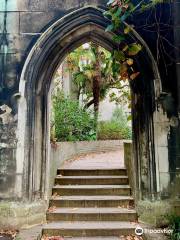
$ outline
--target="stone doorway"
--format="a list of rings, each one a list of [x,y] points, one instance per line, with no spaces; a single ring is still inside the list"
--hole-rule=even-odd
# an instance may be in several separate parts
[[[22,178],[17,181],[16,186],[17,196],[21,198],[25,194],[27,199],[31,200],[37,198],[48,199],[49,179],[50,154],[49,131],[49,105],[50,101],[49,90],[53,75],[61,61],[65,58],[66,54],[87,41],[92,41],[96,43],[110,51],[119,47],[112,40],[112,33],[104,32],[109,22],[103,15],[103,10],[88,6],[73,12],[60,19],[47,29],[38,40],[32,49],[25,62],[21,77],[19,90],[21,95],[19,102],[18,120],[19,142],[17,152],[17,166],[22,170]],[[140,42],[143,46],[143,50],[137,60],[137,64],[142,71],[142,81],[137,81],[131,86],[133,98],[132,103],[133,125],[134,164],[133,169],[136,174],[136,194],[137,198],[155,198],[160,189],[159,180],[159,162],[161,157],[158,153],[158,129],[164,120],[160,119],[161,111],[158,111],[157,100],[160,95],[161,89],[161,83],[157,66],[149,49],[146,44],[137,32],[133,31],[129,36],[129,41],[136,40]],[[167,130],[165,130],[165,137],[167,137]]]

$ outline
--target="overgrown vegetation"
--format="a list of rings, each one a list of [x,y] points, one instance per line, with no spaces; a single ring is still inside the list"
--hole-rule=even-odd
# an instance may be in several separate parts
[[[83,45],[78,48],[68,55],[67,59],[68,67],[68,71],[70,71],[72,75],[74,84],[76,87],[76,95],[78,100],[81,98],[84,108],[88,108],[92,105],[94,105],[94,113],[98,119],[99,106],[100,102],[104,100],[107,96],[110,90],[111,92],[111,100],[120,103],[125,100],[130,100],[130,93],[128,81],[126,78],[122,78],[119,73],[114,69],[113,58],[111,53],[103,48],[91,42],[86,44],[86,47]],[[113,90],[119,90],[117,91]]]
[[[109,121],[103,121],[99,122],[98,126],[97,135],[98,140],[105,140],[109,139],[113,140],[126,139],[131,139],[132,137],[132,130],[129,124],[128,125],[128,120],[125,114],[124,113],[122,108],[119,108],[117,107],[114,112],[111,120]]]
[[[112,139],[110,140],[125,139],[131,139],[131,128],[128,124],[128,121],[122,109],[117,107],[114,112],[111,121],[104,121],[98,122],[97,129],[95,122],[93,113],[89,110],[85,109],[81,106],[80,106],[78,101],[71,100],[69,97],[64,97],[64,95],[59,89],[53,97],[53,119],[51,129],[51,141],[80,141],[101,140],[105,140]]]
[[[91,112],[84,109],[80,106],[78,101],[71,100],[69,97],[65,98],[62,92],[61,91],[57,91],[57,92],[53,97],[53,114],[52,131],[51,137],[52,141],[54,138],[58,141],[75,141],[92,140],[96,139],[96,135],[95,128],[94,119],[92,116]]]
[[[173,231],[170,237],[171,237],[171,240],[180,240],[180,216],[174,215],[170,215],[169,217],[168,215],[169,225],[169,229],[172,229]]]
[[[131,17],[139,11],[144,11],[151,8],[155,7],[157,4],[164,3],[168,2],[170,0],[155,0],[145,1],[147,0],[136,1],[136,3],[132,3],[135,1],[129,0],[109,0],[107,4],[108,10],[104,12],[105,17],[111,20],[111,24],[106,28],[106,31],[114,32],[113,41],[119,44],[119,49],[114,51],[112,54],[113,64],[112,68],[116,70],[121,77],[121,80],[126,79],[131,81],[137,78],[140,74],[140,70],[135,65],[135,58],[142,49],[141,43],[137,40],[134,42],[129,42],[128,39],[129,33],[133,30],[133,26],[125,24],[129,17]]]

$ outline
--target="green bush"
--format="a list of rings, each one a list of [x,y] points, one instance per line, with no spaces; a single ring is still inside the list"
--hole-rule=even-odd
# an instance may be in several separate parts
[[[123,127],[118,123],[120,122],[114,121],[107,121],[105,122],[99,122],[98,126],[97,135],[97,139],[100,140],[106,140],[110,139],[112,140],[127,139],[131,139],[131,130],[128,126],[124,127],[123,125]]]
[[[97,136],[98,140],[106,140],[110,139],[112,140],[127,139],[131,139],[132,137],[132,132],[131,128],[128,124],[128,120],[123,111],[121,108],[116,108],[110,121],[102,121],[98,123]]]
[[[57,141],[77,141],[90,140],[94,140],[96,139],[95,126],[94,120],[90,111],[85,110],[81,107],[79,105],[78,101],[71,100],[70,98],[65,98],[63,94],[59,91],[53,98],[53,124],[55,131],[55,137]]]
[[[180,216],[174,215],[170,215],[169,217],[168,215],[169,225],[169,229],[173,230],[173,231],[170,237],[171,240],[180,240]]]

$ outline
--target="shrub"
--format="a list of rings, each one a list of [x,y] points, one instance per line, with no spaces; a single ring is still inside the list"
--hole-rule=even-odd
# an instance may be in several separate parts
[[[98,123],[98,125],[97,136],[98,140],[105,140],[109,139],[113,140],[124,139],[131,139],[132,137],[132,132],[131,128],[128,124],[128,121],[126,116],[121,108],[116,108],[110,121],[102,121]]]
[[[98,140],[106,140],[110,139],[112,140],[127,139],[131,139],[131,130],[128,126],[124,127],[123,125],[123,127],[118,123],[120,122],[114,121],[107,121],[105,122],[101,121],[103,122],[99,122],[98,126],[97,135]]]
[[[69,97],[65,98],[63,94],[59,90],[53,98],[53,119],[54,117],[53,123],[55,131],[55,138],[59,141],[77,141],[90,140],[94,140],[96,139],[95,126],[94,120],[90,111],[85,110],[81,107],[79,106],[79,102],[77,101],[71,100]]]
[[[173,214],[174,215],[170,215],[168,216],[169,224],[169,229],[173,230],[173,231],[170,237],[172,237],[169,239],[176,240],[180,240],[180,216],[175,215]]]

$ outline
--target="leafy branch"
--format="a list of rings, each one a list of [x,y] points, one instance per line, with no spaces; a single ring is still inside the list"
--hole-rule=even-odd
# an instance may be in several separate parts
[[[113,69],[121,76],[121,80],[128,79],[129,81],[134,80],[138,75],[139,77],[140,72],[136,71],[134,65],[134,59],[137,54],[143,49],[140,43],[136,42],[128,44],[126,40],[130,32],[133,28],[133,26],[127,26],[124,22],[137,11],[143,11],[153,7],[160,3],[168,2],[168,0],[151,0],[147,4],[145,0],[141,0],[140,2],[135,5],[132,2],[132,0],[109,0],[108,4],[108,10],[104,13],[105,17],[109,18],[111,20],[111,24],[106,28],[106,31],[110,31],[114,33],[113,40],[119,45],[119,49],[113,52]]]

